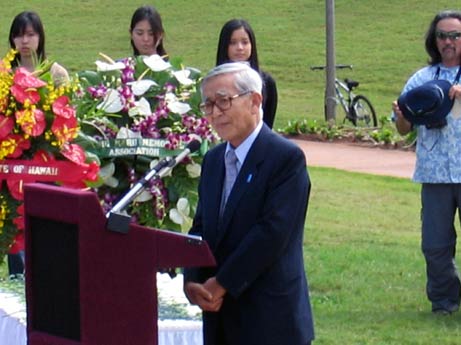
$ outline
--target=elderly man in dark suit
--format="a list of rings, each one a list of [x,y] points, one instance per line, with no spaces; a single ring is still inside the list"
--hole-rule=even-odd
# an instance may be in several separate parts
[[[198,208],[190,234],[198,235],[207,241],[217,261],[217,267],[186,269],[184,290],[190,302],[197,305],[203,310],[204,340],[205,345],[308,345],[314,339],[313,322],[303,259],[303,233],[310,188],[304,154],[296,145],[271,131],[262,121],[261,94],[262,83],[259,75],[244,63],[228,63],[216,67],[203,79],[201,108],[213,127],[225,142],[210,150],[204,158],[200,183]]]

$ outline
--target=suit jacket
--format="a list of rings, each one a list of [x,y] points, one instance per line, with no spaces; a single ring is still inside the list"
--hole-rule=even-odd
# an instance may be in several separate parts
[[[199,189],[199,203],[190,234],[200,235],[207,241],[217,261],[217,268],[191,268],[184,271],[185,281],[203,282],[214,275],[227,291],[221,310],[217,313],[204,312],[204,343],[208,345],[232,344],[239,345],[304,345],[314,338],[313,323],[303,260],[303,233],[310,188],[304,154],[296,145],[271,131],[267,126],[263,125],[262,129],[252,146],[238,175],[223,213],[220,217],[220,204],[225,172],[224,162],[225,144],[221,144],[209,151],[204,158]]]

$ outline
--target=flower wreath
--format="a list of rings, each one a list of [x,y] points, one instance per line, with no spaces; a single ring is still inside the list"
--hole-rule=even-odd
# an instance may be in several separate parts
[[[159,55],[130,57],[116,61],[101,53],[102,60],[96,61],[96,71],[84,71],[79,73],[79,87],[73,100],[77,107],[77,116],[80,122],[81,130],[78,141],[84,148],[98,159],[101,167],[99,185],[95,188],[100,198],[104,211],[108,212],[121,197],[163,157],[176,155],[190,142],[197,139],[201,141],[201,148],[197,154],[190,156],[174,168],[170,176],[150,180],[147,186],[128,208],[133,220],[140,224],[157,228],[185,231],[190,228],[197,201],[197,187],[201,160],[209,145],[218,139],[199,109],[201,72],[197,69],[184,67],[179,59],[166,61]]]
[[[38,182],[54,183],[75,188],[84,188],[98,179],[99,168],[97,161],[87,156],[83,148],[75,142],[79,131],[79,125],[75,109],[71,104],[74,87],[72,83],[56,86],[50,73],[51,61],[44,61],[33,74],[21,66],[13,70],[11,64],[16,53],[13,49],[0,62],[0,224],[0,258],[3,258],[6,252],[16,245],[15,241],[23,241],[22,231],[24,227],[23,212],[23,183]]]

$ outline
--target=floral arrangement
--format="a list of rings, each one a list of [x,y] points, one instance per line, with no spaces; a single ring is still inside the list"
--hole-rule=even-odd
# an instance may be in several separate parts
[[[75,86],[71,83],[56,87],[50,73],[51,62],[47,61],[40,65],[36,71],[32,73],[21,67],[12,70],[11,65],[16,52],[12,49],[0,62],[0,227],[0,258],[3,258],[15,238],[21,238],[21,232],[24,228],[23,215],[23,184],[27,182],[48,182],[76,188],[83,188],[98,180],[99,167],[96,160],[88,156],[82,147],[75,142],[79,132],[79,125],[75,109],[71,103]]]
[[[134,222],[151,227],[185,231],[190,228],[197,201],[197,187],[201,160],[209,145],[218,139],[199,110],[200,98],[199,87],[202,74],[197,69],[184,67],[179,59],[166,61],[158,55],[149,56],[129,57],[115,62],[105,54],[100,54],[102,58],[96,62],[96,70],[79,72],[79,87],[74,96],[73,102],[77,107],[77,115],[81,128],[78,142],[99,161],[102,184],[96,189],[104,209],[107,213],[131,188],[141,178],[162,158],[177,155],[190,141],[199,139],[202,144],[198,153],[189,156],[174,168],[170,176],[152,179],[127,210]]]

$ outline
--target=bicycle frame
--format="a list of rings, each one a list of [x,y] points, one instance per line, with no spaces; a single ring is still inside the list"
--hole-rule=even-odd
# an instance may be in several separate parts
[[[352,99],[354,98],[354,94],[353,93],[349,88],[346,83],[341,80],[337,78],[335,80],[336,101],[338,105],[338,102],[342,107],[348,119],[350,116],[350,110]],[[342,88],[347,94],[347,98],[345,97],[341,91]]]

